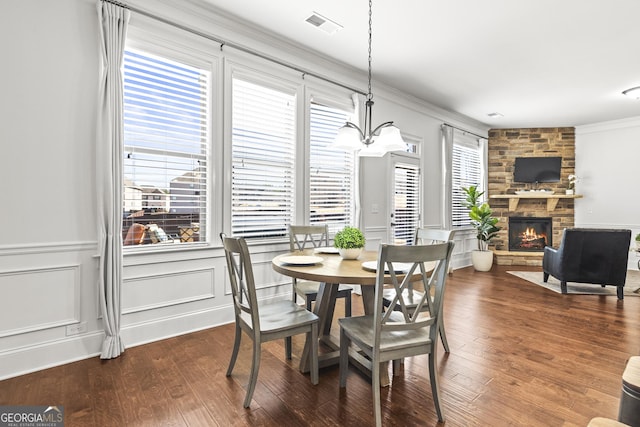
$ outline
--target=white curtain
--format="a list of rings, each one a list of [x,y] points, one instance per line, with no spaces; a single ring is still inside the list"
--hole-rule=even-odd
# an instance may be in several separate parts
[[[101,355],[101,359],[111,359],[119,356],[125,348],[120,335],[122,270],[122,169],[123,123],[123,89],[122,66],[126,35],[130,14],[128,9],[107,2],[99,1],[97,7],[100,26],[101,69],[99,86],[96,149],[97,192],[98,210],[98,247],[100,259],[99,296],[105,334]]]

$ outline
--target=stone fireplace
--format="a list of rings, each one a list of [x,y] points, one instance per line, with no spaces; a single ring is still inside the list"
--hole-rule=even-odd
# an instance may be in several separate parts
[[[520,251],[543,252],[545,246],[552,246],[552,217],[513,217],[509,217],[508,226],[509,235],[508,244],[509,251]]]
[[[545,245],[551,246],[556,245],[561,241],[563,230],[574,226],[574,200],[582,195],[570,196],[564,195],[568,184],[567,176],[575,173],[575,128],[541,128],[493,129],[489,130],[488,151],[488,189],[489,203],[501,229],[496,238],[492,240],[491,247],[494,251],[496,263],[500,265],[522,265],[541,266],[544,248],[541,238],[527,234],[526,222],[523,229],[512,231],[511,218],[523,218],[528,221],[542,219],[550,222],[548,231],[535,229],[535,234],[545,234]],[[555,156],[562,158],[560,182],[544,184],[552,192],[548,195],[532,196],[528,195],[518,196],[515,191],[532,189],[531,184],[515,182],[512,174],[516,157],[544,157]],[[514,249],[512,245],[519,245],[519,249]]]

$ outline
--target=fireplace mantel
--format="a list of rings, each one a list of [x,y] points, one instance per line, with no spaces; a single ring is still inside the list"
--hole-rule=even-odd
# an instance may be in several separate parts
[[[491,199],[509,199],[509,211],[511,212],[516,211],[519,203],[521,199],[547,199],[547,211],[550,212],[554,211],[560,199],[573,199],[582,198],[582,195],[550,194],[522,194],[518,195],[514,194],[500,194],[488,196]]]

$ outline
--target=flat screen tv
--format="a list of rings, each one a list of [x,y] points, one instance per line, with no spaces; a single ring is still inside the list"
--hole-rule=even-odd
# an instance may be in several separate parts
[[[524,183],[533,183],[556,182],[560,181],[561,161],[562,157],[518,157],[515,159],[514,172],[514,181]]]

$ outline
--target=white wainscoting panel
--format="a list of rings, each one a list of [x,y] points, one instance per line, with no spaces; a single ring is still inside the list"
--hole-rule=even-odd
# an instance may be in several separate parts
[[[364,229],[365,239],[365,250],[374,251],[378,251],[380,244],[388,242],[388,231],[386,227],[368,227]]]
[[[0,337],[26,333],[80,322],[80,266],[76,264],[45,267],[36,267],[18,270],[6,271],[0,271],[0,300]]]
[[[207,267],[180,271],[124,278],[122,292],[122,308],[123,314],[127,314],[201,300],[215,298],[215,268]]]

